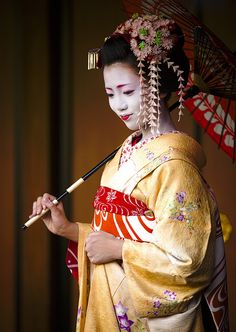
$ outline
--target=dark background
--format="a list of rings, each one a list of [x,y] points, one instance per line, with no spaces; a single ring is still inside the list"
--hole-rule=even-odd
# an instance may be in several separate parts
[[[50,235],[40,220],[24,233],[19,229],[27,220],[30,213],[33,200],[42,193],[49,192],[57,195],[61,192],[118,146],[128,134],[128,131],[110,111],[104,92],[101,71],[87,71],[87,51],[92,48],[99,47],[103,41],[126,16],[122,11],[121,1],[59,0],[10,0],[6,1],[0,0],[0,171],[1,178],[0,201],[1,206],[0,257],[1,266],[0,279],[0,331],[8,332],[57,332],[74,331],[78,295],[77,286],[64,265],[67,241]],[[236,170],[229,157],[217,149],[216,145],[196,127],[191,117],[186,111],[179,129],[185,131],[194,137],[198,136],[208,156],[208,162],[204,174],[216,193],[221,211],[228,215],[234,227],[236,214],[235,200],[236,194]],[[236,50],[235,29],[236,5],[234,0],[184,0],[183,3],[198,16],[221,38],[232,51]],[[92,214],[92,200],[99,182],[100,170],[65,201],[66,210],[72,220],[90,222]],[[236,331],[236,318],[233,314],[236,305],[235,270],[236,241],[235,230],[226,246],[232,331]]]

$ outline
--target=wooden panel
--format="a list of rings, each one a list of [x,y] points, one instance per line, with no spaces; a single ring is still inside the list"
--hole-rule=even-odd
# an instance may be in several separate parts
[[[48,184],[48,164],[49,160],[48,151],[48,82],[47,59],[48,55],[46,30],[47,24],[46,0],[39,6],[32,3],[32,9],[29,1],[20,3],[10,2],[1,2],[0,17],[4,28],[1,32],[1,49],[1,77],[0,85],[1,97],[1,114],[0,129],[1,151],[0,155],[1,175],[1,198],[2,220],[6,225],[0,235],[0,239],[3,250],[1,250],[1,258],[2,268],[0,276],[1,291],[0,314],[0,331],[49,331],[49,302],[50,298],[49,285],[49,258],[48,235],[40,222],[23,234],[19,227],[27,220],[34,197],[44,191]]]
[[[13,42],[14,38],[13,27],[13,16],[11,10],[11,1],[7,2],[1,2],[0,9],[0,19],[1,23],[0,36],[0,63],[1,67],[0,84],[0,174],[0,178],[1,186],[0,190],[1,208],[1,224],[0,241],[1,245],[0,256],[1,265],[0,282],[0,330],[8,332],[15,330],[16,322],[16,305],[15,300],[16,296],[15,279],[15,240],[14,217],[15,212],[14,201],[14,182],[15,178],[14,171],[14,118],[13,114],[14,110],[13,87],[14,89],[13,72],[14,68],[13,63],[13,57],[14,51]]]
[[[33,2],[27,0],[22,2],[19,8],[17,20],[20,26],[21,49],[18,51],[21,58],[21,71],[19,75],[18,97],[20,98],[21,106],[18,110],[21,115],[21,120],[19,124],[18,138],[21,155],[20,159],[21,167],[20,197],[21,207],[19,222],[23,223],[27,219],[32,207],[32,203],[35,198],[44,192],[50,190],[50,160],[49,151],[50,143],[49,120],[49,90],[48,45],[48,12],[47,1]],[[39,221],[21,235],[21,268],[20,272],[21,282],[20,321],[20,330],[25,331],[50,331],[49,323],[50,319],[50,252],[49,235],[41,221]]]

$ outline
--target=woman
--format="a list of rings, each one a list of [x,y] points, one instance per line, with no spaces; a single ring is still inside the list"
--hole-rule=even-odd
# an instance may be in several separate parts
[[[94,203],[95,212],[92,224],[72,223],[65,216],[62,203],[55,205],[51,202],[56,198],[46,193],[34,202],[32,216],[42,213],[42,209],[50,208],[51,214],[42,219],[50,231],[78,243],[78,255],[80,295],[77,325],[77,331],[215,331],[227,331],[226,313],[223,302],[227,300],[223,293],[226,285],[223,254],[216,254],[216,249],[222,245],[217,206],[213,195],[201,175],[200,170],[205,165],[205,156],[199,144],[185,134],[177,131],[170,117],[166,104],[171,92],[178,91],[180,104],[178,115],[182,115],[182,101],[183,89],[188,77],[189,64],[183,50],[184,38],[181,30],[174,21],[152,16],[140,16],[135,14],[131,19],[121,24],[105,42],[98,54],[98,61],[95,65],[103,69],[105,88],[111,108],[133,133],[125,141],[113,160],[106,165]],[[221,291],[221,309],[215,308],[214,325],[208,325],[214,321],[206,321],[208,306],[202,311],[203,297],[210,303],[209,308],[213,308],[213,293],[218,296]]]

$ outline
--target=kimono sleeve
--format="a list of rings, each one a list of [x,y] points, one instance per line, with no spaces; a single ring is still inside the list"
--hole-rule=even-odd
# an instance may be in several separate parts
[[[152,243],[141,243],[128,240],[124,240],[123,253],[123,263],[129,287],[137,313],[141,316],[148,316],[152,317],[168,315],[185,311],[189,303],[193,299],[194,295],[199,293],[209,284],[213,270],[214,256],[214,240],[215,228],[212,219],[212,209],[207,188],[199,172],[188,162],[179,160],[171,160],[156,169],[149,178],[147,186],[148,190],[146,195],[148,207],[155,213],[156,223],[152,235]]]

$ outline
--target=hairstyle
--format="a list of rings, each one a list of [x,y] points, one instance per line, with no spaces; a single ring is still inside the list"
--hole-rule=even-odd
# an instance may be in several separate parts
[[[107,38],[99,52],[99,66],[102,68],[118,62],[123,63],[127,63],[138,72],[138,62],[136,57],[130,47],[129,36],[124,34],[114,33],[111,37]],[[189,71],[189,61],[183,49],[184,41],[184,37],[182,31],[179,26],[176,25],[173,34],[175,38],[175,42],[174,46],[168,55],[168,58],[175,63],[174,64],[179,66],[179,68],[185,72],[182,75],[184,79],[184,85],[186,85],[188,77]],[[169,69],[167,63],[160,63],[159,66],[161,70],[160,75],[160,91],[164,93],[168,93],[173,92],[178,90],[179,83],[178,78],[171,67]],[[149,72],[148,67],[149,63],[146,62],[144,69],[147,76]]]

